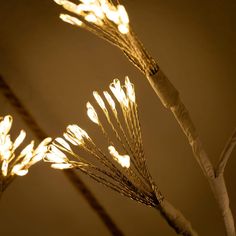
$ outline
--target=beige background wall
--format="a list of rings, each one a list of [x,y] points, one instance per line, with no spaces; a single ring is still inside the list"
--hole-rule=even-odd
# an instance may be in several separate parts
[[[193,156],[185,138],[172,115],[164,109],[144,78],[126,59],[119,50],[83,30],[78,30],[60,21],[57,15],[63,10],[50,0],[9,0],[0,2],[0,72],[43,129],[52,136],[60,135],[68,123],[78,123],[92,134],[95,139],[100,137],[95,126],[86,117],[85,103],[92,98],[92,90],[105,90],[113,78],[117,77],[123,80],[125,75],[129,75],[131,80],[135,83],[141,118],[144,142],[148,164],[155,180],[169,200],[184,212],[201,235],[210,235],[219,236],[224,235],[224,229],[216,204],[205,180]],[[145,1],[135,0],[127,0],[123,2],[127,8],[134,28],[154,58],[158,59],[160,66],[179,90],[195,122],[203,142],[213,162],[216,162],[226,141],[236,124],[236,51],[235,47],[236,37],[236,2],[232,0],[207,0],[203,1],[185,0],[149,0]],[[17,178],[4,195],[0,203],[0,234],[6,236],[21,235],[28,236],[55,235],[59,236],[70,235],[109,235],[107,230],[85,201],[66,180],[60,171],[50,170],[46,164],[39,164],[30,170],[30,174],[25,177]],[[112,192],[89,179],[84,179],[126,235],[138,236],[151,235],[169,236],[175,235],[154,209],[148,208]],[[225,172],[233,213],[236,218],[236,152],[235,150]],[[14,129],[18,132],[22,126],[28,131],[29,140],[33,137],[27,127],[2,95],[0,95],[0,115],[14,114]]]

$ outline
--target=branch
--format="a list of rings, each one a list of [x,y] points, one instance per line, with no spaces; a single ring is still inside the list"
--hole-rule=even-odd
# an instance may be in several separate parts
[[[215,198],[217,202],[221,212],[224,222],[227,236],[235,236],[234,218],[233,217],[229,204],[229,199],[226,186],[225,183],[224,176],[222,175],[219,176],[214,178],[215,179],[210,179],[209,182]]]
[[[216,176],[218,176],[224,173],[225,168],[227,163],[234,148],[236,144],[236,128],[235,128],[232,134],[228,140],[222,152],[217,165],[216,168],[215,173],[216,171]]]
[[[219,195],[219,192],[214,190],[225,190],[216,198],[220,206],[223,206],[229,209],[224,209],[220,208],[223,214],[226,212],[230,212],[229,204],[222,204],[228,197],[227,190],[223,186],[222,182],[219,184],[216,180],[215,172],[212,164],[202,145],[188,111],[180,99],[178,92],[165,75],[164,75],[155,61],[148,53],[141,42],[130,27],[128,17],[125,19],[125,31],[121,31],[117,25],[110,22],[108,18],[102,21],[102,24],[98,24],[98,20],[92,23],[87,21],[82,14],[79,14],[79,19],[73,17],[69,15],[61,15],[62,20],[73,25],[84,28],[98,36],[108,41],[122,50],[125,55],[130,61],[135,66],[145,75],[157,95],[165,107],[171,110],[177,121],[181,127],[185,135],[187,136],[189,143],[192,148],[193,153],[203,172],[210,184],[214,193]],[[226,231],[228,236],[235,236],[234,225],[234,221],[232,215],[229,214],[228,222],[225,222]],[[55,1],[71,12],[76,13],[77,6],[72,4],[69,10],[67,4]],[[127,14],[124,8],[124,12]]]
[[[227,190],[223,176],[219,177],[215,176],[215,172],[212,164],[209,158],[202,145],[188,111],[180,99],[178,91],[174,87],[165,75],[159,70],[158,72],[153,75],[146,75],[146,76],[155,92],[158,96],[162,102],[165,107],[171,110],[175,118],[179,124],[187,138],[192,149],[194,155],[210,185],[212,190],[221,212],[223,218],[227,236],[235,236],[235,232],[234,221],[232,213],[229,204],[229,199]],[[224,150],[221,158],[219,164],[219,169],[223,171],[223,170],[235,144],[236,133],[234,132],[228,144]]]
[[[213,166],[206,153],[202,145],[197,133],[196,129],[187,109],[181,100],[178,92],[172,84],[160,69],[153,75],[146,75],[147,78],[153,89],[160,99],[163,105],[168,109],[170,109],[181,128],[188,139],[189,143],[192,148],[195,157],[201,168],[203,172],[207,178],[214,178],[214,171]]]
[[[68,179],[85,199],[93,210],[95,210],[95,211],[112,235],[117,236],[122,236],[123,234],[122,232],[114,222],[103,207],[89,189],[83,182],[77,174],[72,170],[66,170],[68,171],[63,171],[63,172]],[[40,128],[40,127],[36,121],[27,110],[8,85],[0,75],[0,89],[13,107],[15,108],[25,122],[33,132],[38,139],[41,140],[47,137],[49,136]]]
[[[156,208],[158,209],[160,213],[166,220],[171,227],[175,229],[176,233],[179,234],[186,236],[196,236],[198,235],[194,229],[192,227],[189,221],[187,220],[186,219],[180,211],[175,208],[172,204],[165,199],[164,198]]]

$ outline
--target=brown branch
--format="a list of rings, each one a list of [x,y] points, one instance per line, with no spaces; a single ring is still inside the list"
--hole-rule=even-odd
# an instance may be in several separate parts
[[[224,170],[232,152],[236,144],[236,127],[235,129],[227,142],[221,154],[218,164],[217,164],[215,172],[216,172],[216,176],[220,176],[219,175],[224,173]]]
[[[118,227],[103,207],[89,189],[83,182],[74,170],[68,170],[63,172],[68,179],[85,199],[90,206],[97,214],[110,232],[111,235],[120,236],[124,235],[122,231]],[[21,116],[24,121],[29,127],[33,132],[38,139],[41,140],[49,136],[40,128],[40,127],[36,121],[17,97],[8,85],[0,74],[0,89],[11,104]]]
[[[229,204],[229,199],[226,186],[225,183],[224,176],[222,175],[218,176],[213,179],[208,179],[215,198],[220,209],[224,222],[227,236],[235,236],[235,231],[234,220]]]

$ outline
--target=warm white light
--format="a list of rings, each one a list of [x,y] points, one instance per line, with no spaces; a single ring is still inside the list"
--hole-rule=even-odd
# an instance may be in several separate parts
[[[22,130],[21,131],[19,135],[16,139],[13,145],[13,150],[14,150],[18,149],[16,148],[19,147],[21,143],[22,143],[26,136],[26,132]]]
[[[54,2],[55,2],[60,5],[61,5],[67,10],[73,12],[76,10],[77,5],[72,2],[65,0],[54,0]]]
[[[72,144],[76,146],[80,145],[83,143],[77,139],[69,134],[68,133],[64,133],[63,135],[65,139],[71,143]]]
[[[42,159],[45,154],[47,150],[47,145],[49,141],[50,143],[50,138],[43,140],[39,146],[34,150],[34,140],[29,144],[17,155],[16,150],[22,143],[26,137],[26,133],[22,130],[14,142],[12,142],[9,132],[11,128],[13,120],[11,116],[8,115],[3,118],[0,118],[0,163],[2,176],[6,178],[12,175],[18,175],[22,176],[28,173],[28,169],[34,164]]]
[[[71,15],[64,14],[60,14],[60,18],[64,21],[68,23],[73,25],[82,26],[83,24],[84,23],[75,17],[69,16]]]
[[[28,169],[22,169],[24,170],[20,170],[14,173],[17,175],[20,176],[24,176],[28,173]]]
[[[127,93],[127,95],[131,102],[132,101],[134,104],[135,102],[135,95],[134,86],[130,81],[127,75],[125,78],[125,85]]]
[[[67,126],[67,133],[77,140],[78,144],[84,144],[84,139],[90,139],[90,138],[86,131],[81,128],[77,125],[73,124],[75,125],[71,125]]]
[[[40,161],[44,158],[47,148],[45,149],[41,152],[40,152],[31,158],[30,163],[29,162],[30,166],[31,166]]]
[[[108,19],[116,24],[119,24],[119,15],[117,11],[113,10],[109,10],[111,9],[107,10],[106,9],[105,15],[106,13],[106,16]]]
[[[85,16],[85,20],[92,23],[97,23],[98,21],[97,17],[93,14],[89,14]]]
[[[20,175],[18,176],[23,176],[27,174],[28,172],[28,170],[27,169],[23,169],[24,167],[24,165],[20,164],[18,164],[14,166],[11,172],[13,174]]]
[[[119,24],[118,26],[118,30],[123,34],[127,34],[129,31],[129,29],[127,25],[123,24]]]
[[[91,9],[98,18],[102,20],[103,18],[104,20],[105,15],[104,17],[104,13],[101,8],[102,7],[100,7],[96,5],[91,5]]]
[[[81,3],[77,5],[72,2],[65,0],[54,0],[57,4],[62,5],[65,9],[78,15],[83,18],[88,22],[92,24],[96,24],[98,26],[103,27],[103,25],[107,25],[107,22],[110,21],[116,25],[120,33],[125,34],[129,33],[129,18],[124,6],[120,5],[115,6],[110,2],[106,0],[84,0],[80,1]],[[68,23],[73,24],[80,26],[82,25],[82,22],[76,18],[71,16],[62,14],[60,17],[62,20]]]
[[[54,140],[61,145],[61,146],[67,150],[72,151],[71,147],[70,146],[63,138],[58,137]]]
[[[93,94],[94,97],[97,102],[101,108],[102,110],[106,111],[106,107],[104,102],[100,95],[99,96],[98,92],[94,91]]]
[[[118,5],[117,7],[119,15],[123,24],[128,25],[129,23],[129,18],[125,8],[123,5]]]
[[[99,124],[99,120],[96,112],[93,106],[92,106],[88,101],[86,105],[87,109],[87,114],[91,121],[97,124]]]
[[[6,160],[4,160],[2,164],[2,168],[1,169],[3,176],[7,176],[8,168],[8,161]]]
[[[110,95],[107,91],[104,91],[103,93],[112,110],[115,111],[116,110],[115,106],[115,102],[114,101]]]
[[[23,156],[28,155],[26,154],[32,153],[34,145],[34,141],[30,141],[32,142],[26,146],[21,152],[20,154]]]
[[[80,131],[79,127],[76,125],[71,125],[67,126],[67,133],[78,140],[78,143],[81,144],[83,143],[83,136],[81,132]]]
[[[120,155],[116,150],[114,146],[109,146],[108,149],[110,153],[114,159],[115,160],[123,167],[128,168],[130,167],[130,157],[127,155]]]
[[[0,133],[1,135],[5,135],[8,134],[9,130],[10,131],[12,123],[12,119],[13,120],[11,116],[8,115],[7,117],[6,115],[0,123]]]
[[[51,167],[55,169],[60,169],[60,170],[64,169],[68,169],[73,168],[73,165],[68,163],[57,163],[55,164],[51,164]]]
[[[81,2],[85,4],[89,4],[96,3],[98,1],[96,0],[80,0]]]
[[[63,163],[67,161],[67,159],[57,155],[56,153],[50,152],[51,153],[47,153],[44,159],[44,160],[48,162]]]
[[[109,87],[116,98],[120,104],[126,106],[124,107],[128,107],[128,101],[124,92],[122,88],[121,89],[120,81],[118,79],[114,79],[113,82],[114,83],[111,83]]]
[[[50,147],[50,152],[54,154],[58,159],[57,158],[58,162],[63,162],[67,159],[65,154],[56,147],[52,145]]]
[[[52,142],[52,138],[48,137],[49,138],[45,138],[38,146],[35,150],[34,153],[37,154],[45,153],[47,150],[49,143]]]
[[[65,0],[55,0],[53,1],[59,5],[62,5],[66,2],[68,1]]]

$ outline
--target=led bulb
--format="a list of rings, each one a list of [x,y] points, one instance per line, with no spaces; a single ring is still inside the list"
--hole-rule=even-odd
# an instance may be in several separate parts
[[[127,25],[123,24],[119,24],[118,26],[118,30],[121,32],[119,33],[126,34],[129,32],[129,29]]]
[[[51,167],[55,169],[60,169],[60,170],[73,168],[73,165],[68,163],[57,163],[55,164],[51,164]]]
[[[117,7],[119,15],[121,19],[122,23],[128,25],[129,23],[129,18],[125,8],[123,5],[118,5]]]
[[[97,17],[93,14],[91,14],[93,13],[89,14],[85,16],[85,20],[92,23],[97,23],[98,21]]]
[[[100,95],[99,96],[98,92],[94,91],[93,94],[94,97],[101,108],[102,110],[106,110],[106,107],[104,102]]]
[[[63,21],[73,25],[82,26],[83,24],[84,23],[75,17],[69,16],[71,15],[64,14],[60,14],[60,19],[64,20]]]
[[[71,147],[70,146],[63,138],[58,137],[54,140],[61,145],[61,146],[67,150],[72,151]]]
[[[13,120],[11,116],[8,115],[4,117],[0,122],[0,134],[5,135],[7,135],[11,128],[12,124],[12,120]]]
[[[21,131],[19,135],[16,139],[13,145],[13,151],[17,149],[24,140],[26,136],[26,132],[22,130]]]
[[[116,109],[115,106],[115,102],[114,101],[110,95],[107,91],[104,91],[103,93],[106,99],[113,111],[117,110]]]
[[[131,102],[135,103],[135,95],[134,86],[130,81],[127,75],[125,78],[125,84],[127,95]]]
[[[8,161],[7,160],[3,160],[2,166],[1,169],[3,176],[7,176],[8,168]]]
[[[116,150],[114,146],[109,146],[108,149],[110,153],[116,162],[117,161],[122,167],[129,168],[130,166],[130,157],[127,155],[120,155]]]
[[[99,120],[96,112],[93,106],[92,106],[88,101],[86,105],[87,109],[87,114],[91,121],[97,124],[99,124]]]
[[[23,176],[27,174],[28,172],[28,170],[27,169],[23,169],[24,167],[21,163],[20,164],[16,164],[13,168],[11,172],[11,174],[15,175],[14,174],[21,176]]]
[[[121,89],[120,81],[118,79],[114,79],[113,82],[114,83],[111,83],[109,87],[112,92],[118,101],[122,106],[128,107],[128,101],[124,92],[122,88]]]

